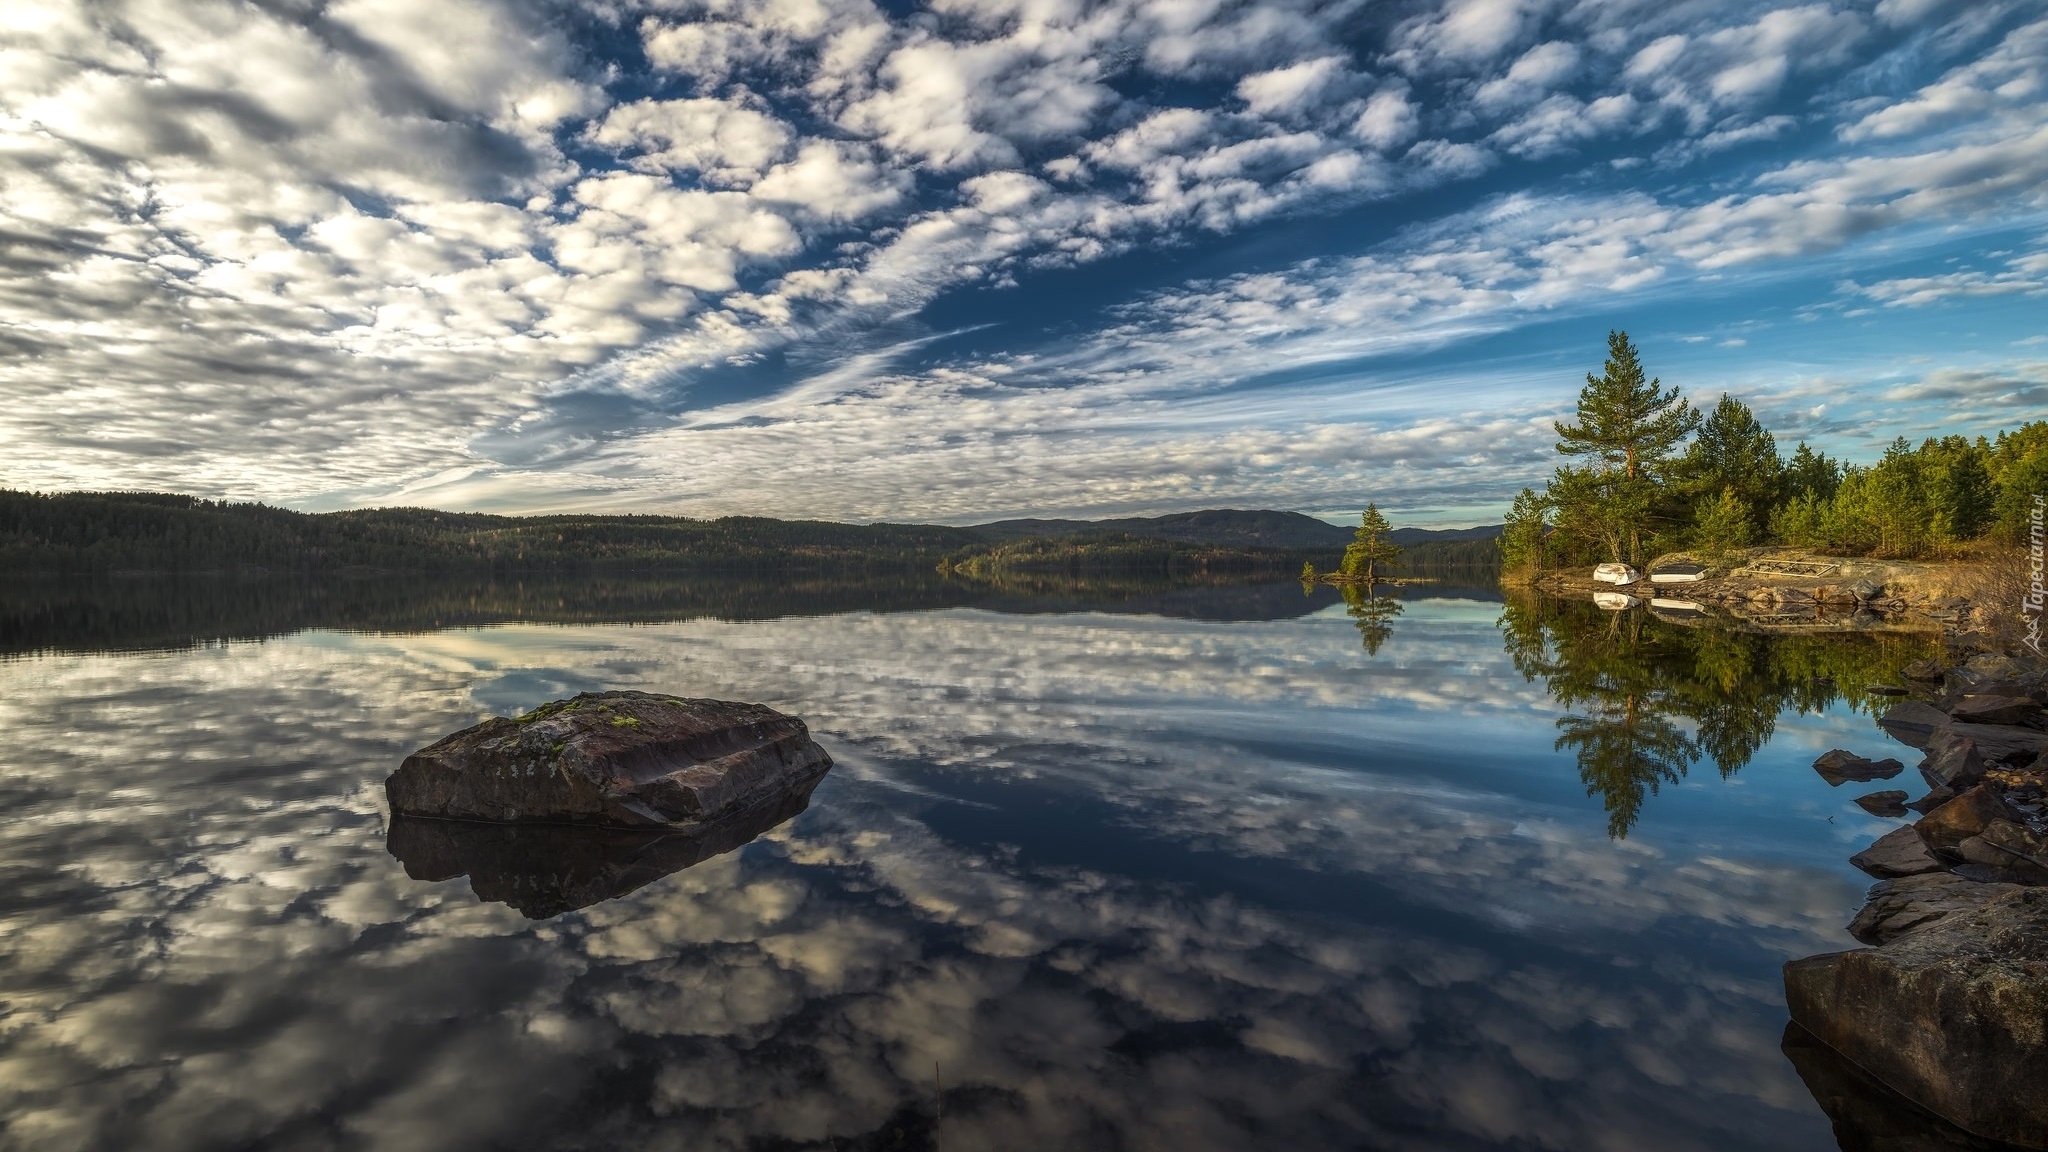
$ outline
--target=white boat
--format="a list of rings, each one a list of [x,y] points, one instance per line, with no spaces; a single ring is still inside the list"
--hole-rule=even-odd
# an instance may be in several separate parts
[[[1706,573],[1705,565],[1686,562],[1671,564],[1652,570],[1650,574],[1651,584],[1679,584],[1695,582],[1704,578]]]
[[[1653,597],[1649,603],[1653,610],[1676,612],[1690,614],[1704,614],[1705,606],[1697,602],[1675,598]]]
[[[1634,584],[1642,578],[1640,572],[1629,565],[1618,563],[1604,563],[1596,566],[1593,575],[1594,580],[1598,582],[1624,586]]]
[[[1621,611],[1639,606],[1642,602],[1639,598],[1625,593],[1613,592],[1594,592],[1592,596],[1595,606],[1608,611]]]

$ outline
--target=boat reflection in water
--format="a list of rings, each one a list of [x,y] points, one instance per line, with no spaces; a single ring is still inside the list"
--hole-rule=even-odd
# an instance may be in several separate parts
[[[803,812],[823,772],[799,786],[758,806],[713,823],[677,833],[543,824],[491,823],[394,815],[385,845],[413,880],[439,882],[466,875],[478,900],[507,904],[530,919],[542,920],[628,894],[652,882],[745,845]]]

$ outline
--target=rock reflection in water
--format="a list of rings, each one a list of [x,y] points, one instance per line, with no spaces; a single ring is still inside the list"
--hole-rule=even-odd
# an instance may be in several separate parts
[[[798,788],[721,822],[671,833],[533,824],[503,824],[393,816],[385,845],[413,880],[444,881],[467,875],[478,900],[507,904],[530,919],[542,920],[628,894],[666,876],[738,848],[803,812],[823,772]]]
[[[1840,701],[1870,712],[1870,686],[1896,683],[1904,665],[1933,651],[1934,637],[1895,633],[1812,636],[1772,636],[1717,626],[1709,619],[1666,618],[1644,612],[1607,612],[1585,602],[1522,595],[1509,601],[1499,622],[1511,662],[1529,681],[1541,681],[1565,713],[1557,719],[1556,749],[1573,752],[1589,796],[1599,796],[1608,812],[1610,836],[1623,839],[1634,826],[1648,797],[1683,779],[1697,762],[1710,761],[1724,778],[1735,775],[1770,740],[1781,712],[1819,713]]]

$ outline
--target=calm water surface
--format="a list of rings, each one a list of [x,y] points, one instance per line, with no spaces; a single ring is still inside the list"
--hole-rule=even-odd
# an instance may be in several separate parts
[[[1758,640],[1704,646],[1652,620],[1503,618],[1497,595],[1413,594],[1393,613],[1262,590],[1124,605],[1172,615],[1007,604],[759,619],[295,632],[166,651],[117,651],[120,627],[45,612],[0,667],[0,1140],[20,1149],[910,1148],[1775,1150],[1836,1148],[1829,1121],[1781,1050],[1783,960],[1841,947],[1865,882],[1844,859],[1886,829],[1808,767],[1828,747],[1882,747],[1869,717]],[[382,781],[408,751],[481,718],[604,687],[755,700],[801,715],[838,763],[802,813],[746,846],[549,920],[477,898],[468,879],[416,880],[387,850]],[[1923,654],[1917,640],[1858,648],[1842,681]]]

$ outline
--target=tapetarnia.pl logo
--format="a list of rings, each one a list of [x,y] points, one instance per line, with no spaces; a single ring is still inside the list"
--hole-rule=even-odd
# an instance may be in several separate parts
[[[2030,512],[2030,529],[2029,586],[2022,603],[2022,613],[2027,625],[2025,643],[2038,655],[2042,654],[2041,627],[2044,610],[2044,601],[2048,601],[2048,589],[2044,589],[2044,513],[2048,513],[2048,503],[2041,494],[2032,494],[2032,504]]]

